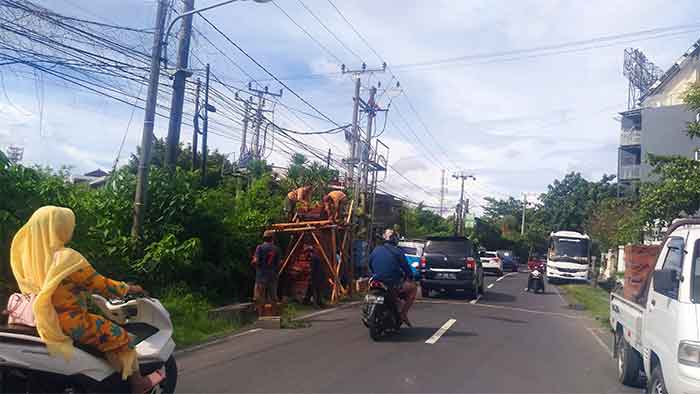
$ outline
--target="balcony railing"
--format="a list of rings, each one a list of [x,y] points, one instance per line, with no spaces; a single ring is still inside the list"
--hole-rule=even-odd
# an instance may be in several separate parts
[[[620,167],[619,172],[619,180],[636,180],[640,179],[641,169],[640,171],[641,165],[626,165]]]
[[[637,145],[641,145],[641,132],[633,129],[628,130],[622,130],[620,137],[620,146]]]

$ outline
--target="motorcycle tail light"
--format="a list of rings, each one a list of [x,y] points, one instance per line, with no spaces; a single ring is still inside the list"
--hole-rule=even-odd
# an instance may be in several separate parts
[[[465,265],[467,269],[474,270],[476,267],[476,263],[475,259],[471,257],[467,257],[465,260]]]

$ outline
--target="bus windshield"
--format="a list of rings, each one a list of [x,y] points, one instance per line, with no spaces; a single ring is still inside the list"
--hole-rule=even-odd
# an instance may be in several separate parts
[[[555,238],[553,243],[554,249],[554,256],[561,257],[583,258],[588,257],[588,240],[575,238],[563,238]]]

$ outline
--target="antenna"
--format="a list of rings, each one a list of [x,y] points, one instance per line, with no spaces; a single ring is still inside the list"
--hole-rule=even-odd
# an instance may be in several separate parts
[[[623,75],[629,80],[628,89],[628,110],[635,108],[639,105],[639,101],[642,96],[649,91],[652,86],[663,74],[663,70],[648,60],[644,53],[638,49],[634,48],[628,48],[624,50]]]

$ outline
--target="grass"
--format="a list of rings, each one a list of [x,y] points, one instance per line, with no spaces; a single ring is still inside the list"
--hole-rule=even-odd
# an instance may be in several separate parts
[[[602,289],[586,285],[563,285],[559,287],[565,291],[565,295],[569,303],[582,305],[592,316],[602,324],[605,325],[609,324],[609,293]]]
[[[210,319],[207,312],[213,307],[205,298],[179,289],[168,290],[165,295],[161,297],[161,301],[170,314],[174,327],[174,340],[179,348],[185,347],[204,342],[210,338],[226,334],[240,328],[244,324],[241,322],[234,322],[222,319]]]
[[[294,302],[283,304],[281,311],[280,322],[280,327],[284,329],[295,329],[308,327],[310,325],[308,322],[301,320],[294,320],[298,317],[318,309],[313,306],[301,304]]]

